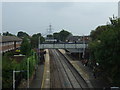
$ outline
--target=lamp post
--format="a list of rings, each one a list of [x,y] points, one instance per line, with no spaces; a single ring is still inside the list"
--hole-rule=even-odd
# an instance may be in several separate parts
[[[78,48],[79,56],[79,61],[81,58],[80,55],[81,57],[80,52],[80,48]],[[80,38],[79,37],[78,42],[80,42]]]
[[[28,83],[27,84],[27,88],[29,88],[29,59],[28,57],[27,64],[27,77]]]
[[[39,50],[38,55],[39,53],[38,60],[40,60],[40,36],[39,38],[38,47]]]
[[[85,52],[85,45],[84,34],[83,36],[83,46],[84,44],[83,49],[83,53],[82,57],[84,58]]]
[[[13,70],[13,90],[15,90],[15,70]]]
[[[24,70],[16,70],[18,71],[13,70],[13,90],[15,90],[15,80],[16,82],[15,77],[15,73],[24,72],[26,71]]]

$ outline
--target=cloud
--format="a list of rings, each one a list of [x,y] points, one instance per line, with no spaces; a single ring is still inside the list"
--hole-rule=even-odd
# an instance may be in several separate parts
[[[93,29],[94,29],[99,25],[106,24],[106,23],[111,15],[112,16],[113,14],[117,15],[117,4],[116,2],[108,3],[103,2],[103,3],[88,2],[86,3],[81,2],[77,3],[73,2],[60,2],[62,3],[54,2],[38,2],[40,3],[35,2],[29,3],[31,2],[20,2],[22,3],[6,2],[8,3],[3,3],[3,8],[2,6],[3,12],[3,30],[5,31],[9,31],[13,33],[17,33],[19,30],[23,30],[30,34],[37,33],[37,32],[46,33],[48,27],[47,27],[51,22],[55,31],[62,30],[60,29],[64,28],[70,31],[74,34],[76,35],[77,34],[81,35],[82,34],[89,34],[89,32]]]

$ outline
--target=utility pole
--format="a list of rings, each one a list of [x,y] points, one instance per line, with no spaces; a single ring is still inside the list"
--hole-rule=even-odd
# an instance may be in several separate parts
[[[38,55],[39,53],[38,59],[40,62],[40,35],[39,37],[38,48],[39,50]]]
[[[27,86],[29,89],[29,59],[28,57],[27,64],[27,77],[28,81]]]
[[[15,90],[15,71],[13,69],[13,90]]]
[[[84,60],[85,50],[85,43],[84,34],[83,37],[83,46],[84,44],[83,49],[83,55],[82,56]]]
[[[16,83],[15,77],[15,73],[26,72],[25,70],[16,70],[18,71],[13,70],[13,90],[15,90],[16,86],[15,88],[15,81]]]
[[[78,49],[79,51],[78,50],[79,54],[79,61],[80,59],[80,49]]]
[[[52,32],[52,25],[50,24],[49,26],[48,33],[51,34]]]

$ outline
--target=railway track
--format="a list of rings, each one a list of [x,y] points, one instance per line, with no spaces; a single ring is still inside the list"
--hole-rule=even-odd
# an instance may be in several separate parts
[[[89,88],[86,82],[81,76],[69,62],[64,56],[64,55],[57,50],[53,49],[52,49],[50,51],[49,49],[50,55],[50,88],[81,88],[81,89],[85,88]]]

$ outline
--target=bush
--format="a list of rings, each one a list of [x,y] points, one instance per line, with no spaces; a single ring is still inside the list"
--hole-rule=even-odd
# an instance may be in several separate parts
[[[13,70],[23,70],[27,71],[27,62],[29,59],[29,64],[30,68],[29,66],[30,70],[29,69],[30,73],[30,78],[32,76],[35,69],[35,66],[37,62],[35,61],[37,61],[35,57],[36,57],[34,53],[34,56],[33,53],[32,55],[33,51],[31,51],[31,55],[29,56],[27,56],[19,63],[14,60],[12,60],[8,57],[10,56],[6,56],[11,53],[7,53],[4,55],[2,61],[3,59],[2,66],[2,81],[3,85],[2,83],[4,89],[5,88],[12,88],[13,78]],[[22,72],[21,75],[22,73],[22,78],[26,79],[27,81],[27,72]],[[16,73],[16,77],[18,77],[19,77],[20,73]],[[18,78],[15,79],[17,80]]]
[[[96,60],[94,61],[99,62],[99,63],[103,68],[105,73],[106,72],[109,78],[110,77],[112,80],[113,85],[119,86],[120,80],[120,68],[119,70],[120,62],[120,19],[118,19],[112,18],[114,19],[109,19],[111,20],[111,24],[109,25],[104,26],[104,29],[103,27],[99,28],[99,30],[100,34],[96,33],[98,29],[95,30],[94,33],[90,33],[92,34],[94,34],[90,36],[93,36],[95,34],[96,38],[95,37],[91,37],[94,38],[89,45],[89,47],[91,51],[91,59]]]

